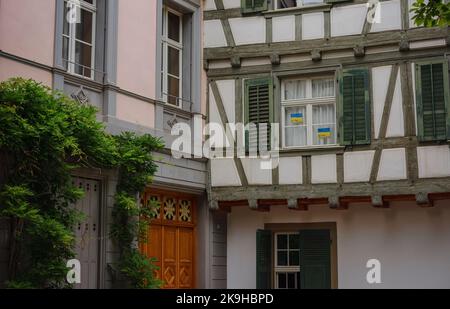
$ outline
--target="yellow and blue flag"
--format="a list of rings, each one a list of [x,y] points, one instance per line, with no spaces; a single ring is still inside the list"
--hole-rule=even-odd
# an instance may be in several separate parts
[[[319,138],[327,138],[332,136],[331,128],[319,128],[318,130],[318,134]]]
[[[299,125],[304,123],[304,120],[303,113],[293,113],[295,114],[291,114],[290,119],[291,117],[291,122],[292,124],[296,124]]]

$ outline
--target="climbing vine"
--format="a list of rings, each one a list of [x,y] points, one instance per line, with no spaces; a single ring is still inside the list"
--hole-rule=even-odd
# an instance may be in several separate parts
[[[152,261],[141,254],[134,243],[145,240],[142,232],[147,226],[147,214],[152,206],[139,207],[138,196],[150,181],[157,168],[150,154],[163,146],[160,140],[148,135],[139,136],[132,133],[124,133],[119,136],[112,136],[105,132],[104,125],[96,120],[97,111],[94,107],[81,105],[65,96],[31,80],[16,78],[0,84],[0,173],[0,218],[7,219],[11,228],[9,266],[9,288],[71,288],[65,279],[67,273],[66,262],[74,257],[74,227],[84,218],[72,205],[83,196],[83,192],[72,184],[71,174],[75,169],[83,167],[115,169],[119,170],[119,180],[115,202],[111,235],[121,250],[119,268],[131,288],[155,288],[160,283],[152,277],[155,267]]]

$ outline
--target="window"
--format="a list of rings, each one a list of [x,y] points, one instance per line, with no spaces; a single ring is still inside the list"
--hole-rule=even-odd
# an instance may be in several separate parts
[[[325,1],[321,0],[276,0],[275,3],[275,9],[282,9],[296,7],[300,7],[315,4],[323,3]]]
[[[182,68],[183,40],[182,15],[179,13],[167,7],[163,7],[163,26],[162,49],[162,68],[161,66],[162,90],[163,100],[167,103],[178,107],[182,107]]]
[[[65,1],[64,10],[63,39],[62,57],[64,65],[67,71],[74,74],[89,78],[94,78],[95,40],[96,9],[96,0],[85,0],[83,1]]]
[[[241,8],[243,13],[252,13],[256,12],[267,11],[268,9],[268,0],[241,0]]]
[[[298,233],[281,233],[275,235],[275,289],[300,289],[300,248],[299,250],[300,242],[300,237]]]
[[[298,79],[286,80],[282,82],[282,112],[283,134],[283,148],[289,148],[315,146],[325,146],[337,144],[336,123],[335,92],[335,87],[334,76],[309,79]]]
[[[422,141],[431,141],[448,140],[447,134],[450,122],[448,111],[448,100],[449,96],[448,87],[448,66],[446,61],[437,61],[435,62],[416,65],[417,91],[417,107],[419,139]]]

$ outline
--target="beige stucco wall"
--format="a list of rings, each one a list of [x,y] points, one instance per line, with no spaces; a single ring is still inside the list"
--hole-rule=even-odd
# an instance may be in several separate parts
[[[119,1],[118,48],[118,57],[117,80],[118,86],[126,90],[155,100],[155,88],[156,38],[156,9],[157,1],[139,0],[133,0],[133,5],[130,5],[129,1]]]
[[[0,81],[4,81],[10,78],[15,77],[22,77],[28,79],[32,79],[42,83],[47,86],[52,87],[52,74],[48,71],[41,69],[12,60],[5,58],[0,57]]]
[[[348,211],[334,211],[325,206],[312,206],[308,212],[291,211],[284,207],[273,207],[270,213],[253,212],[246,207],[236,207],[228,217],[228,237],[227,242],[228,268],[227,272],[228,288],[256,288],[256,229],[263,229],[265,223],[300,223],[337,222],[338,276],[339,288],[345,289],[350,288],[450,288],[450,207],[450,201],[440,201],[435,208],[423,209],[413,204],[404,202],[392,204],[391,209],[376,209],[368,205],[351,205]],[[366,280],[367,271],[366,264],[370,259],[378,259],[381,263],[381,273],[382,285],[369,285]]]
[[[0,50],[43,64],[53,66],[54,52],[55,5],[57,3],[53,0],[2,0],[0,3]]]
[[[116,117],[121,120],[127,121],[144,127],[150,128],[154,128],[155,118],[155,108],[154,104],[150,103],[128,96],[120,94],[117,94],[117,98]]]

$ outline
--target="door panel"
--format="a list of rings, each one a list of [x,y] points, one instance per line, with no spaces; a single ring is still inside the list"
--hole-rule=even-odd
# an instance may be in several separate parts
[[[99,257],[99,220],[100,198],[100,182],[95,180],[76,178],[74,180],[76,185],[85,192],[85,196],[75,204],[75,208],[79,211],[83,213],[85,217],[81,223],[76,228],[75,234],[76,236],[76,245],[75,249],[76,253],[76,258],[81,262],[81,283],[73,286],[78,289],[98,289],[98,275],[99,269],[98,265]]]
[[[157,209],[150,223],[148,238],[150,240],[140,246],[142,252],[151,258],[156,258],[155,265],[159,267],[159,270],[155,271],[155,276],[164,281],[164,288],[169,289],[173,289],[177,288],[188,289],[195,287],[194,268],[195,270],[195,257],[194,253],[195,243],[195,229],[196,225],[195,212],[195,197],[172,192],[149,190],[145,195],[142,202],[146,205],[150,201],[158,201]]]

